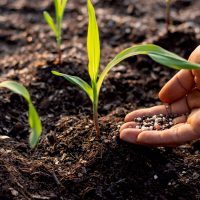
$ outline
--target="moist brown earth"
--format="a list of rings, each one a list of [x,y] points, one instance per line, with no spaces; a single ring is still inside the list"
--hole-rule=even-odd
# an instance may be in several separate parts
[[[5,200],[12,199],[16,200],[33,199],[54,199],[69,200],[88,199],[149,200],[165,200],[172,199],[185,200],[200,199],[200,146],[198,141],[175,148],[152,148],[128,144],[119,140],[119,128],[126,114],[135,109],[160,104],[157,94],[166,81],[175,74],[175,70],[166,69],[144,56],[139,56],[128,59],[114,68],[107,77],[103,85],[100,97],[99,112],[100,116],[101,138],[96,140],[92,121],[90,101],[84,93],[61,78],[52,75],[50,70],[56,70],[73,75],[77,75],[89,81],[87,70],[86,36],[87,30],[87,16],[86,1],[69,1],[64,19],[63,30],[63,63],[61,67],[55,64],[56,52],[53,34],[43,20],[42,11],[47,10],[53,14],[54,8],[50,1],[6,0],[0,0],[0,81],[11,79],[23,83],[30,91],[32,99],[40,114],[43,126],[43,134],[39,144],[35,150],[31,150],[28,145],[29,126],[27,120],[27,106],[25,101],[20,97],[5,90],[0,90],[0,135],[9,136],[9,139],[0,139],[0,199]],[[165,31],[164,15],[165,5],[163,0],[126,0],[122,1],[110,0],[94,0],[100,30],[101,44],[101,70],[121,50],[136,43],[153,42],[186,58],[194,48],[198,45],[200,37],[200,26],[199,0],[178,0],[172,2],[172,17],[174,24],[172,30],[168,35]]]

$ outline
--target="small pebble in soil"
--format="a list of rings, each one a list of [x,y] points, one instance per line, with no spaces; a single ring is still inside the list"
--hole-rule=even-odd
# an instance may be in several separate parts
[[[199,179],[200,175],[196,172],[194,172],[192,176],[193,179]]]
[[[16,190],[12,188],[8,188],[10,189],[13,196],[18,196],[19,192]]]
[[[168,129],[172,127],[174,125],[173,120],[173,119],[177,117],[179,115],[169,115],[157,114],[159,115],[148,116],[138,117],[134,119],[134,123],[135,122],[137,123],[136,127],[137,129],[148,130],[158,130],[156,131]]]
[[[158,178],[159,177],[155,174],[154,176],[154,180],[157,180]]]
[[[111,139],[116,140],[117,137],[115,135],[111,137],[113,138]]]
[[[82,173],[78,173],[78,177],[80,178],[84,175]]]

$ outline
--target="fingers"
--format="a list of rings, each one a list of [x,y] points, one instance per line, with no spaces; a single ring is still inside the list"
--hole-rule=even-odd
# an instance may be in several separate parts
[[[199,133],[199,137],[200,135],[200,109],[194,109],[188,118],[187,122],[193,127],[194,131],[197,131],[195,132]]]
[[[167,82],[165,86],[162,88],[159,94],[159,96],[160,100],[166,103],[170,103],[182,97],[188,93],[195,85],[200,89],[200,70],[192,70],[192,72],[191,74],[191,70],[180,70],[171,80]],[[191,62],[196,63],[200,63],[200,44],[191,54],[188,60]],[[195,75],[195,79],[194,77]]]
[[[160,106],[155,106],[150,108],[140,109],[132,112],[126,115],[125,120],[125,122],[129,122],[134,120],[135,118],[149,115],[163,114],[167,114],[167,111],[165,105],[158,105]]]
[[[184,96],[193,88],[195,84],[194,82],[194,78],[192,73],[191,70],[180,70],[171,80],[166,83],[159,93],[159,97],[161,101],[167,103],[171,103]]]
[[[199,63],[200,65],[200,46],[198,46],[192,53],[189,58],[189,62],[190,61],[194,63]],[[195,77],[194,81],[195,81],[197,87],[200,89],[200,70],[192,70],[192,72]]]
[[[197,88],[200,89],[200,75],[199,77],[195,76],[194,79],[195,83]]]
[[[166,106],[167,105],[160,105],[149,108],[141,109],[134,111],[126,115],[125,120],[125,122],[130,122],[134,120],[135,118],[140,117],[147,116],[151,116],[159,114],[167,115],[172,114],[179,114],[179,115],[187,113],[190,111],[188,107],[188,102],[187,104],[186,98],[182,98],[182,99],[175,102],[170,105]]]
[[[196,139],[200,136],[192,129],[192,128],[190,124],[181,124],[181,125],[175,128],[167,129],[163,131],[145,132],[141,133],[137,138],[136,142],[140,144],[146,144],[160,146],[173,146],[183,144]]]
[[[120,132],[120,138],[125,141],[130,143],[139,144],[150,146],[176,146],[187,143],[187,142],[198,139],[200,136],[200,131],[198,130],[199,131],[194,130],[192,126],[190,124],[186,123],[185,124],[181,123],[183,124],[179,124],[172,128],[161,131],[142,131],[138,129],[130,129],[132,128],[125,129]]]
[[[128,122],[122,125],[120,129],[120,131],[124,129],[131,128],[135,128],[137,124],[138,123],[131,121],[133,122]]]
[[[124,128],[121,132],[120,130],[120,139],[121,139],[127,142],[132,143],[137,143],[137,139],[139,135],[142,131],[141,129],[129,128],[125,129]]]
[[[182,99],[176,101],[169,105],[168,106],[164,105],[155,106],[150,108],[140,109],[132,112],[126,115],[125,120],[125,122],[129,122],[134,120],[135,118],[144,116],[162,114],[167,115],[171,114],[175,114],[182,115],[180,114],[190,113],[191,110],[195,108],[200,108],[200,91],[197,89],[193,89],[188,95],[183,97]]]
[[[196,108],[189,117],[187,121],[187,123],[180,123],[176,125],[169,129],[167,129],[163,131],[144,131],[139,134],[136,140],[136,143],[141,144],[146,144],[158,146],[175,146],[183,144],[193,140],[199,139],[200,137],[200,128],[199,130],[200,124],[200,110]],[[183,122],[187,119],[181,118],[179,120]]]
[[[196,63],[200,63],[200,44],[191,54],[188,60],[191,62]]]

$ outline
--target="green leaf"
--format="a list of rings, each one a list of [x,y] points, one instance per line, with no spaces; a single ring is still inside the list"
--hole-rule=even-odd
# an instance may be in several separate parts
[[[61,17],[63,17],[64,11],[68,0],[62,0],[61,7],[62,8],[61,11]]]
[[[99,32],[95,14],[95,11],[93,6],[90,0],[87,0],[88,6],[89,21],[88,26],[87,44],[88,58],[89,60],[88,69],[91,80],[96,82],[96,81],[98,74],[100,58],[100,45]]]
[[[27,102],[30,102],[30,97],[29,93],[25,87],[18,83],[14,81],[5,81],[0,83],[0,87],[4,87],[12,91],[13,92],[22,96],[26,99]]]
[[[29,93],[26,88],[22,85],[14,81],[5,81],[1,83],[0,82],[0,87],[3,87],[8,89],[15,93],[19,94],[19,95],[23,96],[28,103],[29,109],[29,124],[31,128],[31,133],[29,139],[29,141],[31,148],[34,148],[37,144],[39,140],[42,131],[42,127],[40,119],[36,110],[32,103]]]
[[[92,102],[93,102],[93,93],[92,89],[85,81],[80,78],[76,76],[73,76],[57,72],[58,71],[52,71],[52,75],[53,74],[57,76],[60,76],[64,78],[70,82],[70,83],[74,84],[82,89],[82,90],[86,92]]]
[[[179,69],[200,69],[200,65],[191,63],[177,55],[166,50],[156,45],[150,44],[145,44],[143,45],[136,45],[132,47],[126,49],[118,54],[106,67],[101,74],[98,81],[97,86],[98,93],[99,93],[102,83],[105,77],[112,67],[116,66],[117,64],[127,58],[132,56],[141,54],[150,56],[153,60],[161,64],[170,68]]]
[[[45,19],[47,23],[53,31],[56,37],[57,37],[58,33],[57,29],[54,22],[52,18],[49,14],[48,12],[44,11],[44,13],[43,14]]]
[[[39,140],[42,130],[42,127],[41,122],[39,116],[35,108],[31,102],[29,104],[29,123],[32,130],[31,129],[31,133],[29,137],[29,143],[32,149],[33,148],[37,145],[37,144]]]
[[[58,22],[60,17],[61,17],[61,0],[54,0],[55,10],[57,22]]]

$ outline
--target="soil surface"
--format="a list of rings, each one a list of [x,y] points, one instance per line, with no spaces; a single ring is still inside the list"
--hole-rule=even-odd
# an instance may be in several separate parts
[[[161,88],[176,72],[159,65],[143,55],[128,59],[114,68],[106,78],[101,91],[99,107],[101,138],[96,140],[92,121],[90,101],[84,93],[61,78],[51,74],[51,70],[55,70],[72,75],[78,75],[88,82],[86,45],[87,23],[86,0],[69,1],[64,18],[63,29],[63,65],[59,66],[55,64],[56,55],[55,42],[52,32],[43,20],[42,11],[47,10],[53,14],[54,8],[52,1],[4,0],[0,0],[0,81],[11,79],[23,83],[30,91],[32,99],[40,114],[43,126],[43,134],[37,149],[31,150],[28,145],[29,126],[27,120],[27,106],[25,101],[20,97],[5,90],[0,90],[0,135],[8,136],[8,139],[0,139],[0,199],[5,200],[11,199],[18,200],[32,199],[51,200],[105,199],[126,200],[166,200],[170,199],[185,200],[200,199],[200,148],[199,141],[175,148],[152,148],[128,144],[119,140],[119,129],[126,114],[135,109],[160,104],[157,94]],[[94,0],[100,32],[101,42],[101,70],[119,51],[136,43],[153,42],[186,58],[198,44],[200,39],[200,0],[178,0],[172,2],[172,18],[174,26],[168,35],[165,31],[165,5],[163,0]]]

